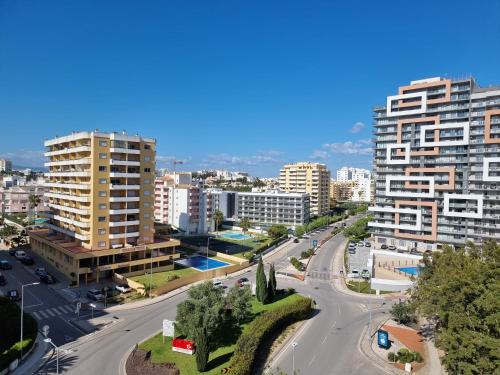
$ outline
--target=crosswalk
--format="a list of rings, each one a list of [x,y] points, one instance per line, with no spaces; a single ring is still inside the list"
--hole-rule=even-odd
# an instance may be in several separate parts
[[[61,305],[63,306],[59,306],[45,309],[32,312],[30,313],[38,320],[48,319],[65,314],[74,314],[75,312],[75,307],[72,305]]]

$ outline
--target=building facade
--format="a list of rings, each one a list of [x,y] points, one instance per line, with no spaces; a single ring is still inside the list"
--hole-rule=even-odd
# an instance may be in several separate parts
[[[279,182],[280,190],[289,193],[305,193],[309,194],[310,200],[310,212],[311,216],[318,216],[326,214],[329,210],[330,180],[330,172],[324,164],[314,163],[303,163],[289,164],[284,166],[280,171]]]
[[[247,217],[253,225],[269,226],[275,224],[281,224],[288,227],[292,227],[305,224],[309,221],[309,195],[305,193],[286,193],[275,190],[274,191],[258,192],[237,192],[237,219],[240,220]]]
[[[25,213],[32,211],[33,215],[47,210],[48,208],[47,204],[48,200],[44,195],[47,191],[46,186],[30,184],[28,185],[18,186],[7,188],[0,188],[0,211],[2,214]],[[36,207],[30,208],[30,196],[36,196],[40,198],[40,203]]]
[[[368,170],[359,168],[341,167],[337,172],[337,182],[344,183],[352,182],[352,189],[348,200],[355,202],[370,202],[372,197],[372,179],[371,172]]]
[[[408,249],[432,250],[445,243],[460,246],[471,240],[478,244],[488,239],[500,240],[500,194],[498,189],[500,182],[500,87],[480,88],[472,78],[454,80],[439,78],[412,81],[409,85],[399,88],[398,94],[387,97],[386,105],[374,108],[375,166],[376,176],[374,206],[370,208],[375,218],[370,224],[377,243],[385,243]]]
[[[11,172],[12,170],[12,163],[10,160],[6,159],[0,159],[0,172]]]
[[[121,133],[79,132],[45,141],[45,155],[50,160],[44,165],[50,169],[46,176],[46,185],[50,191],[44,195],[49,198],[50,220],[45,229],[29,230],[31,247],[61,271],[73,278],[75,282],[94,280],[98,282],[100,278],[111,276],[113,272],[130,275],[144,273],[146,269],[163,270],[173,267],[173,258],[180,256],[174,252],[179,241],[155,238],[154,219],[154,196],[155,140]]]
[[[336,207],[339,203],[343,202],[347,202],[352,200],[353,193],[353,189],[357,186],[357,182],[353,181],[336,181],[332,180],[330,184],[330,199],[332,207]]]

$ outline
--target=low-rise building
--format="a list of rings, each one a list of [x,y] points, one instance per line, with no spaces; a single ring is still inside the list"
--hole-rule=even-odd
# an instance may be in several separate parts
[[[27,213],[31,211],[35,214],[44,211],[48,210],[48,205],[47,207],[48,199],[43,195],[49,189],[42,185],[25,185],[23,186],[17,186],[6,188],[0,188],[0,212],[7,214],[18,213]],[[40,198],[40,203],[35,207],[30,207],[30,196],[36,196]]]

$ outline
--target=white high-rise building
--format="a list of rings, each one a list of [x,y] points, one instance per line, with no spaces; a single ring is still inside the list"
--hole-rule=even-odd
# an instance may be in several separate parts
[[[371,191],[372,179],[370,171],[366,169],[346,167],[341,167],[337,172],[337,182],[354,182],[352,190],[351,200],[355,202],[369,202],[371,199]]]

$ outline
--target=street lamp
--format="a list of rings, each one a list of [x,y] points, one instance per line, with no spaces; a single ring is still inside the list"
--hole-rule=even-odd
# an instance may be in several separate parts
[[[209,265],[208,267],[209,254],[209,250],[210,236],[208,236],[207,243],[206,260],[206,274],[208,279],[208,273]]]
[[[50,338],[45,338],[43,341],[50,344],[55,348],[56,352],[56,374],[59,374],[59,348],[54,344]]]
[[[33,282],[35,283],[24,284],[22,285],[21,302],[21,319],[20,326],[20,362],[22,361],[23,351],[23,324],[24,318],[23,320],[24,314],[24,287],[38,285],[41,283],[39,282]]]
[[[295,349],[298,344],[297,342],[292,342],[292,375],[296,374],[295,373],[295,366],[294,353]]]

